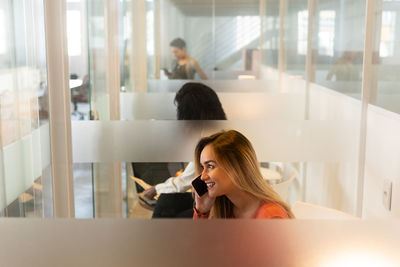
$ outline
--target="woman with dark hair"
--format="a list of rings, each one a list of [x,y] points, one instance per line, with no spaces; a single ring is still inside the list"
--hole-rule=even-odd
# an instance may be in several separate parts
[[[199,83],[185,83],[182,87],[177,93],[174,101],[177,107],[177,120],[226,120],[226,116],[218,97],[214,90],[207,86],[203,84]]]
[[[200,66],[196,59],[188,55],[186,48],[186,42],[180,38],[175,38],[170,44],[172,52],[175,57],[175,60],[172,72],[171,74],[166,68],[164,71],[165,75],[170,79],[194,79],[195,73],[198,73],[201,79],[206,79],[208,78]]]
[[[229,131],[223,131],[201,139],[197,145],[195,151],[195,160],[196,172],[207,185],[207,192],[200,197],[196,192],[195,196],[196,200],[194,218],[295,218],[290,208],[264,179],[261,173],[256,154],[249,140],[242,134],[233,130]]]
[[[218,97],[214,90],[204,84],[198,83],[185,83],[176,94],[174,101],[177,107],[177,120],[226,120],[226,116]],[[176,177],[170,177],[164,182],[156,185],[144,191],[143,194],[147,199],[153,199],[155,195],[162,194],[157,202],[157,205],[165,205],[163,209],[157,209],[156,205],[153,217],[175,217],[179,212],[179,206],[183,206],[182,210],[191,209],[193,201],[186,201],[187,206],[184,206],[183,194],[172,196],[172,193],[182,193],[191,188],[191,181],[193,180],[195,173],[195,168],[193,162],[189,162],[184,171]],[[160,201],[160,199],[165,197],[169,199],[165,201]],[[158,214],[159,210],[166,213],[164,214]]]

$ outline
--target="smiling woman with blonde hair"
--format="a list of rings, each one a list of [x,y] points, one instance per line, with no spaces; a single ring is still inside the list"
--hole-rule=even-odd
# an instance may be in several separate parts
[[[197,174],[201,174],[201,178],[207,185],[208,192],[200,197],[197,193],[195,194],[196,200],[194,218],[295,218],[289,206],[280,197],[264,179],[261,173],[255,152],[249,140],[239,132],[234,130],[229,131],[223,131],[200,140],[195,149],[195,162]]]

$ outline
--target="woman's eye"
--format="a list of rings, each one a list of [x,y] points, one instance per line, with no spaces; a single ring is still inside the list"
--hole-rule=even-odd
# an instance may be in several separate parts
[[[213,169],[215,167],[212,165],[208,165],[209,170],[210,169]]]

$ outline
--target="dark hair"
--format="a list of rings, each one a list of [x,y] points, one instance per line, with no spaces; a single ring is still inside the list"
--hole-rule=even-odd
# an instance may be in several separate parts
[[[176,47],[180,49],[182,49],[186,47],[186,42],[181,38],[177,38],[175,39],[170,42],[170,46],[172,47]]]
[[[177,92],[174,101],[177,106],[177,120],[226,120],[226,116],[218,97],[214,90],[207,86],[203,84],[190,82],[183,85],[181,89]]]

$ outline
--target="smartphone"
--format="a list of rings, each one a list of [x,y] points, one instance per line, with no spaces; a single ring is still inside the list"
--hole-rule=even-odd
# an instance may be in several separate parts
[[[208,192],[207,186],[205,182],[200,179],[201,175],[197,176],[192,182],[192,186],[193,186],[197,193],[200,197],[204,195],[204,194]]]

